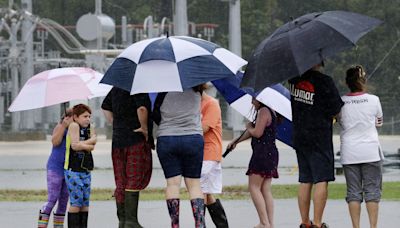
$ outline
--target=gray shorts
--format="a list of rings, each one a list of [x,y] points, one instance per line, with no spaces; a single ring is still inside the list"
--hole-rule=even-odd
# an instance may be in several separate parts
[[[379,202],[381,198],[382,184],[382,161],[378,161],[376,162],[365,163],[357,164],[343,165],[344,172],[346,180],[347,190],[346,202],[352,201],[356,201],[363,202],[363,197],[366,202]]]

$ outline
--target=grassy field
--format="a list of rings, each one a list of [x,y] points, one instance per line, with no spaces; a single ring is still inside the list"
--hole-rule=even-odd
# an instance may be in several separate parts
[[[47,194],[46,190],[18,190],[11,189],[7,190],[0,190],[0,201],[45,201],[47,198]],[[223,193],[220,198],[227,200],[251,199],[247,190],[247,186],[241,185],[239,186],[228,186],[223,188]],[[272,189],[274,198],[279,199],[288,199],[297,197],[297,185],[273,185]],[[382,200],[391,200],[400,201],[400,182],[385,182],[383,185],[383,191]],[[150,189],[142,190],[140,198],[142,200],[164,200],[164,188],[148,188]],[[334,183],[329,185],[329,199],[344,199],[346,192],[346,188],[345,184],[336,184]],[[91,193],[91,200],[113,200],[113,189],[98,189],[94,188]],[[181,192],[183,200],[188,198],[186,190],[182,188]]]

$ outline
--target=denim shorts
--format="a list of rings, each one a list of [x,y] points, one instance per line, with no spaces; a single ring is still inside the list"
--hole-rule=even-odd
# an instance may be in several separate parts
[[[181,175],[184,177],[193,178],[200,178],[202,168],[204,143],[203,136],[199,134],[195,134],[193,135],[169,136],[161,136],[157,138],[157,152],[161,165],[163,169],[165,178],[169,178]]]
[[[315,184],[321,182],[327,182],[335,180],[334,171],[334,158],[333,151],[329,150],[322,150],[317,147],[310,146],[307,148],[296,149],[296,153],[298,162],[299,172],[299,183],[311,183]]]
[[[379,202],[381,198],[382,184],[382,161],[378,161],[376,162],[365,163],[357,164],[343,165],[344,174],[346,179],[347,191],[346,201],[348,202],[355,201],[362,202],[364,198],[365,202]]]

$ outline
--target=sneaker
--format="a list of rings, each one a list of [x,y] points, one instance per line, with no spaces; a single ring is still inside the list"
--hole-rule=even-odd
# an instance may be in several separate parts
[[[326,223],[322,223],[320,227],[319,227],[316,225],[312,225],[311,228],[329,228],[329,227]]]

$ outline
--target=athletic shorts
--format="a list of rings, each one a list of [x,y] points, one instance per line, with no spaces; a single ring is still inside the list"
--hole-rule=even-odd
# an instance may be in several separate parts
[[[346,202],[356,201],[362,202],[364,198],[365,202],[379,202],[381,198],[382,184],[382,164],[381,160],[376,162],[365,163],[357,164],[343,165],[344,172],[346,180],[347,190]]]
[[[222,170],[221,163],[217,161],[203,161],[203,163],[200,180],[202,192],[206,194],[220,194],[222,191]]]
[[[90,194],[91,188],[91,173],[89,172],[76,172],[68,170],[65,170],[64,173],[65,175],[65,179],[69,194],[70,204],[71,206],[80,207],[88,207],[89,205]]]
[[[311,183],[315,184],[321,182],[327,182],[335,180],[334,169],[334,158],[333,151],[329,150],[321,150],[316,147],[310,147],[306,148],[297,148],[296,151],[297,158],[299,170],[299,183]]]
[[[184,177],[193,178],[200,178],[202,166],[203,157],[203,153],[204,143],[203,136],[199,134],[195,134],[193,135],[171,136],[159,136],[157,139],[157,152],[159,160],[163,169],[165,178],[169,178],[181,175]]]

